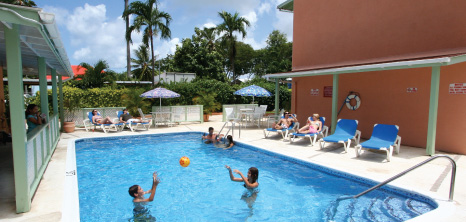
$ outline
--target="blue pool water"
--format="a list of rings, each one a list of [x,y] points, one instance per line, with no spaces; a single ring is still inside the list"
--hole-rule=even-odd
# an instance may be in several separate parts
[[[427,197],[388,187],[374,191],[356,200],[346,200],[339,203],[337,208],[334,200],[343,195],[354,195],[374,185],[371,181],[331,170],[326,168],[268,152],[248,145],[239,144],[230,149],[225,150],[201,142],[200,133],[178,133],[174,134],[147,135],[141,136],[86,139],[76,141],[76,155],[81,221],[147,221],[138,219],[151,218],[158,221],[323,221],[331,220],[340,221],[403,221],[437,208],[436,203]],[[151,188],[153,171],[157,171],[161,180],[156,192],[154,201],[141,206],[135,206],[128,193],[128,187],[138,183],[145,191]],[[234,169],[238,169],[246,175],[249,167],[254,166],[259,169],[259,188],[257,193],[249,193],[242,183],[231,181],[225,165],[229,165]],[[178,161],[181,156],[188,156],[192,163],[186,168],[181,167]],[[143,209],[133,213],[135,207]]]

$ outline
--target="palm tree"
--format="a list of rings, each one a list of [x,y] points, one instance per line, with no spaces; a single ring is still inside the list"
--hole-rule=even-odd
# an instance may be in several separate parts
[[[215,27],[210,28],[204,27],[202,30],[196,27],[195,30],[196,35],[201,39],[202,39],[206,40],[207,44],[207,47],[211,53],[214,49],[215,51],[215,47],[216,35],[217,35]]]
[[[148,47],[145,45],[140,45],[138,50],[134,50],[135,56],[136,54],[137,59],[131,59],[131,62],[134,64],[130,67],[135,68],[133,72],[136,78],[140,81],[147,81],[151,79],[152,67],[151,69],[150,63],[150,59]]]
[[[157,0],[148,0],[144,3],[140,2],[141,1],[132,2],[129,6],[128,10],[123,13],[123,17],[126,18],[132,14],[136,15],[132,25],[129,28],[126,33],[126,39],[131,42],[131,33],[136,30],[138,33],[142,27],[145,27],[143,33],[143,43],[147,45],[150,43],[151,52],[152,60],[152,67],[155,67],[155,62],[153,38],[154,36],[158,36],[162,39],[171,39],[171,31],[169,28],[170,21],[172,20],[171,16],[167,13],[159,10],[157,4]],[[152,69],[152,81],[154,85],[155,69]]]
[[[233,15],[227,12],[223,11],[218,13],[221,18],[223,19],[223,23],[217,26],[217,31],[220,36],[221,34],[221,39],[222,43],[226,45],[228,49],[228,55],[230,63],[230,70],[232,73],[233,82],[237,78],[234,71],[234,66],[236,55],[236,37],[234,36],[234,32],[239,32],[242,36],[243,40],[246,36],[246,32],[245,28],[250,26],[249,21],[245,18],[239,16],[238,11]]]
[[[128,40],[126,41],[127,57],[127,77],[130,78],[131,78],[131,63],[130,46],[130,41]],[[126,22],[126,32],[128,31],[129,27],[129,16],[126,16],[125,20]],[[124,0],[125,2],[125,12],[128,8],[129,2],[129,0]]]
[[[106,61],[102,60],[100,60],[93,66],[84,62],[80,64],[79,65],[79,66],[86,69],[85,74],[83,77],[83,82],[84,88],[98,88],[103,86],[105,81],[106,82],[113,82],[114,76],[112,75],[114,75],[112,71],[108,70],[109,67]]]

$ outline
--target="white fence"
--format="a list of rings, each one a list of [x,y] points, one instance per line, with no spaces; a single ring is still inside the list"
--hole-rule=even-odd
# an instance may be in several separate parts
[[[152,112],[170,112],[172,116],[171,121],[174,122],[199,122],[203,123],[203,106],[201,105],[187,105],[185,106],[152,106]]]

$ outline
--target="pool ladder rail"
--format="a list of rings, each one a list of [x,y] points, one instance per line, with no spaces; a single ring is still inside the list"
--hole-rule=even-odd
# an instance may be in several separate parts
[[[447,155],[435,155],[430,158],[394,176],[368,189],[358,194],[353,196],[349,196],[345,195],[338,198],[336,200],[333,205],[332,210],[332,219],[336,214],[336,212],[340,201],[348,199],[355,199],[360,197],[382,186],[403,176],[409,172],[419,167],[424,165],[429,162],[433,161],[434,159],[441,158],[445,158],[449,160],[451,164],[452,171],[451,175],[450,188],[449,197],[449,201],[453,201],[454,188],[456,176],[456,163],[454,159]]]
[[[235,121],[226,121],[219,132],[218,135],[220,135],[223,130],[228,123],[231,123],[231,126],[225,134],[224,136],[226,139],[226,137],[231,130],[231,135],[234,136],[234,128],[236,124]],[[239,134],[238,138],[240,138],[241,132],[241,125],[238,125]],[[240,124],[239,122],[238,124]]]

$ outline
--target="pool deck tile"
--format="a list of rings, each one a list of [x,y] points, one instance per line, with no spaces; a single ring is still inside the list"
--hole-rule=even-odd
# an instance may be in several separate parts
[[[61,134],[59,143],[45,172],[32,202],[31,212],[15,214],[14,189],[13,174],[11,156],[11,146],[0,146],[0,220],[5,221],[61,221],[61,217],[65,171],[67,144],[70,139],[131,135],[175,132],[206,131],[209,126],[214,127],[217,133],[224,124],[221,120],[222,115],[213,115],[210,121],[202,124],[196,123],[183,123],[174,127],[167,127],[163,126],[135,132],[127,130],[120,132],[110,132],[106,134],[101,131],[87,132],[83,129],[77,129],[74,133],[66,134]],[[359,158],[355,157],[354,149],[350,148],[348,153],[344,153],[343,146],[336,144],[329,144],[324,150],[320,150],[318,144],[312,147],[308,140],[298,140],[291,144],[287,142],[282,142],[281,136],[272,133],[268,139],[264,138],[263,129],[255,126],[241,129],[241,138],[236,138],[239,131],[235,130],[235,140],[274,152],[346,172],[365,177],[378,181],[382,181],[429,158],[426,154],[425,148],[418,148],[402,146],[399,155],[394,154],[391,162],[387,162],[385,153],[365,152]],[[448,197],[451,172],[448,161],[444,159],[438,159],[425,165],[390,183],[390,184],[429,195],[439,201],[446,201]],[[466,221],[466,171],[466,156],[457,154],[448,154],[457,161],[457,172],[454,197],[455,210],[450,216],[446,215],[440,220],[447,221]],[[439,221],[439,217],[432,220]]]

